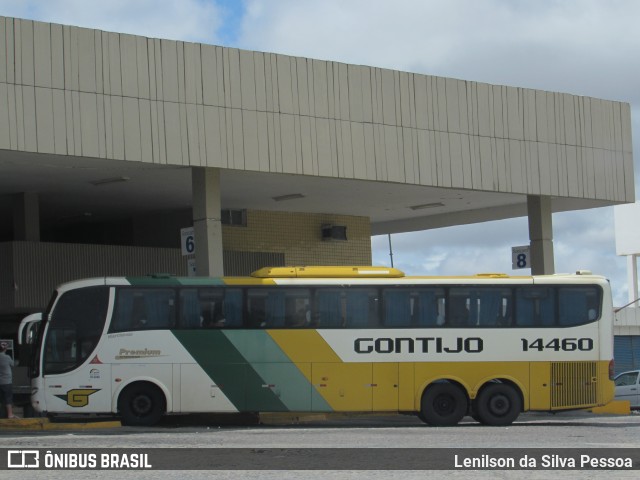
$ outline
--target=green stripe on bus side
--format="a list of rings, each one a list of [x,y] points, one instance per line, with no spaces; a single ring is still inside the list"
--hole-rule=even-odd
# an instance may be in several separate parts
[[[282,350],[267,332],[262,330],[248,330],[240,331],[228,330],[223,332],[241,354],[248,361],[263,380],[262,388],[272,390],[284,404],[288,411],[333,411],[330,406],[311,384],[300,370]],[[312,365],[308,364],[303,366],[310,369]]]
[[[181,343],[239,411],[287,411],[287,408],[272,389],[265,387],[262,378],[238,350],[234,344],[219,330],[176,330],[172,333]]]

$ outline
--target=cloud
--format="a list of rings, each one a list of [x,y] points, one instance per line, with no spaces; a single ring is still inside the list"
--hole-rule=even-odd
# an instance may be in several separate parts
[[[639,51],[640,36],[637,32],[637,20],[640,16],[640,4],[633,1],[561,1],[485,0],[481,2],[465,0],[398,0],[392,1],[344,0],[282,0],[278,1],[248,0],[239,41],[250,48],[377,66],[505,84],[562,90],[584,94],[605,89],[615,94],[623,83],[626,91],[633,83],[626,73],[633,72],[637,75],[639,67],[628,54]]]

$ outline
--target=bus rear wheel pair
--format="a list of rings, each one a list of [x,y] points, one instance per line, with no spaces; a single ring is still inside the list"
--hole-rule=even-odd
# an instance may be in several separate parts
[[[420,418],[427,423],[434,426],[452,426],[458,424],[463,417],[469,413],[469,399],[464,389],[458,385],[450,382],[433,383],[423,394],[421,405]],[[514,422],[522,410],[522,400],[518,391],[511,384],[495,382],[487,384],[480,392],[471,405],[471,417],[483,424],[493,426],[505,426]]]

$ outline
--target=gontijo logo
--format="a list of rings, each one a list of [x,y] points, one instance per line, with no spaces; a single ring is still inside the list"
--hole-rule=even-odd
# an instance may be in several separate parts
[[[482,338],[476,337],[467,337],[469,338],[458,337],[452,340],[448,340],[441,337],[414,337],[412,338],[357,338],[354,342],[354,351],[359,354],[380,353],[378,354],[401,353],[479,353],[483,351],[484,347]]]
[[[29,468],[39,468],[39,456],[40,454],[38,450],[8,450],[7,455],[7,464],[8,468],[22,469]]]
[[[55,396],[67,402],[68,405],[72,407],[83,407],[89,404],[89,396],[99,391],[99,389],[73,389],[68,391],[66,395],[57,395]]]

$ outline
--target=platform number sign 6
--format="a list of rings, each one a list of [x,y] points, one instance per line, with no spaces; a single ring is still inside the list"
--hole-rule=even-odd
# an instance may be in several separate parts
[[[519,247],[512,247],[512,268],[513,270],[526,268],[530,268],[530,246],[521,246]]]
[[[184,228],[180,230],[181,236],[181,250],[183,256],[195,254],[195,238],[193,226],[188,228]]]

